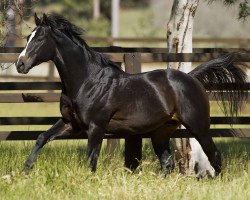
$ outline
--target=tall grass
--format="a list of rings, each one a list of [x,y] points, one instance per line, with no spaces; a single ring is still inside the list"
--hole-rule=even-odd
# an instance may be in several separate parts
[[[218,147],[222,152],[224,160],[223,169],[223,175],[213,180],[206,178],[200,181],[197,180],[193,177],[188,177],[181,175],[176,171],[165,178],[161,172],[158,161],[153,153],[151,145],[148,140],[144,140],[143,149],[143,159],[139,168],[133,173],[124,167],[123,148],[118,149],[113,158],[109,157],[106,152],[105,145],[101,152],[100,158],[98,164],[98,169],[96,173],[91,173],[89,169],[89,163],[85,155],[86,141],[54,141],[45,146],[40,155],[37,163],[28,176],[22,174],[22,166],[34,143],[25,141],[11,142],[0,142],[0,198],[3,199],[107,199],[249,199],[250,195],[250,139],[217,139],[216,142]]]

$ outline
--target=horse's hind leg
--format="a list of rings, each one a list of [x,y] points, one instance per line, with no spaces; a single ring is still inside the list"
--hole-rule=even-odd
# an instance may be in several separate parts
[[[59,136],[71,134],[68,131],[69,127],[64,123],[62,119],[61,119],[47,131],[40,134],[37,139],[36,143],[31,153],[26,161],[24,165],[24,169],[23,169],[26,174],[28,174],[29,171],[37,157],[41,149],[47,142],[52,140]]]
[[[209,127],[210,125],[208,116],[204,115],[205,111],[201,108],[199,109],[198,109],[193,112],[189,113],[184,117],[181,118],[182,123],[187,129],[195,138],[200,144],[204,152],[207,156],[210,163],[214,169],[217,176],[221,171],[221,155],[217,148],[216,147],[209,132]]]
[[[152,143],[155,153],[159,159],[160,160],[161,168],[165,176],[171,172],[174,168],[174,162],[171,154],[169,141],[170,139],[170,134],[166,127],[163,127],[153,132],[151,138]]]
[[[221,158],[220,154],[215,145],[209,132],[210,122],[210,113],[209,100],[204,87],[197,80],[186,74],[175,71],[169,71],[168,76],[170,82],[174,92],[175,92],[176,104],[176,115],[178,119],[190,132],[197,140],[200,144],[204,152],[207,156],[210,163],[214,168],[218,175],[221,171]]]
[[[202,135],[198,135],[194,134],[194,135],[196,139],[200,144],[201,145],[203,150],[207,156],[210,163],[214,169],[217,176],[220,172],[221,173],[222,164],[221,161],[221,155],[217,148],[216,147],[213,141],[211,136],[208,135],[210,134]]]

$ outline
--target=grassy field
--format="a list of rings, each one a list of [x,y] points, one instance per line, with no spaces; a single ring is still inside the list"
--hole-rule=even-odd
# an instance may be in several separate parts
[[[249,199],[250,195],[250,139],[216,139],[217,145],[222,152],[224,160],[223,175],[213,180],[209,179],[204,179],[199,181],[192,177],[186,177],[175,172],[168,177],[164,178],[160,170],[158,161],[153,153],[151,145],[148,140],[144,140],[143,151],[143,160],[138,170],[132,174],[128,169],[124,168],[123,146],[116,152],[113,158],[107,157],[105,146],[102,150],[98,165],[98,169],[96,173],[91,173],[89,169],[89,165],[85,156],[86,141],[53,141],[44,148],[39,158],[37,163],[29,175],[25,176],[22,172],[22,166],[34,143],[25,141],[17,142],[0,142],[0,193],[1,199],[89,199],[228,199],[245,199]]]

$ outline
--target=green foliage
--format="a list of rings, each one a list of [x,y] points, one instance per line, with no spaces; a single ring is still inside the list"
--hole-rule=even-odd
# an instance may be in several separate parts
[[[150,4],[150,0],[121,0],[121,6],[124,7],[131,7],[129,8],[134,7],[144,7],[149,5]]]
[[[227,6],[238,6],[238,18],[241,19],[246,20],[246,19],[250,14],[250,7],[249,0],[205,0],[209,2],[209,3],[213,3],[215,1],[221,1]]]
[[[154,22],[153,13],[149,12],[147,14],[145,10],[145,15],[144,15],[139,18],[138,19],[138,25],[139,26],[133,27],[133,29],[135,33],[138,37],[153,37],[155,36],[157,31],[155,27],[153,26]]]
[[[111,1],[105,1],[101,0],[100,3],[100,8],[102,15],[106,17],[110,22],[111,20]]]
[[[239,0],[224,0],[224,2],[226,5],[230,5],[234,4]]]
[[[240,20],[241,18],[246,19],[250,14],[250,9],[249,2],[250,1],[246,0],[245,1],[240,3],[239,6],[239,16]]]
[[[92,1],[90,0],[63,0],[62,5],[63,3],[63,13],[68,17],[66,18],[72,19],[74,17],[78,17],[83,18],[83,17],[87,19],[91,18],[92,14]]]
[[[87,31],[88,35],[93,36],[97,35],[100,36],[108,36],[110,32],[110,24],[109,20],[106,16],[102,16],[100,19],[96,20],[93,19],[93,1],[91,0],[62,0],[63,10],[62,8],[62,13],[64,17],[71,21],[72,21],[77,25],[84,28]]]
[[[90,36],[94,36],[105,37],[110,35],[110,23],[107,19],[103,18],[97,20],[93,19],[89,21],[88,22],[87,31],[87,35]]]
[[[243,19],[244,20],[250,15],[250,11],[249,0],[244,0],[240,2],[238,1],[240,0],[224,0],[224,4],[226,5],[233,6],[231,5],[236,5],[238,4],[239,11],[238,16],[239,19]]]

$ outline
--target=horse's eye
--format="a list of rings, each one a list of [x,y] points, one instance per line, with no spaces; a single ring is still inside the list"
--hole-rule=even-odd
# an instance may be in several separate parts
[[[37,41],[39,41],[39,42],[43,40],[43,37],[37,37]]]

